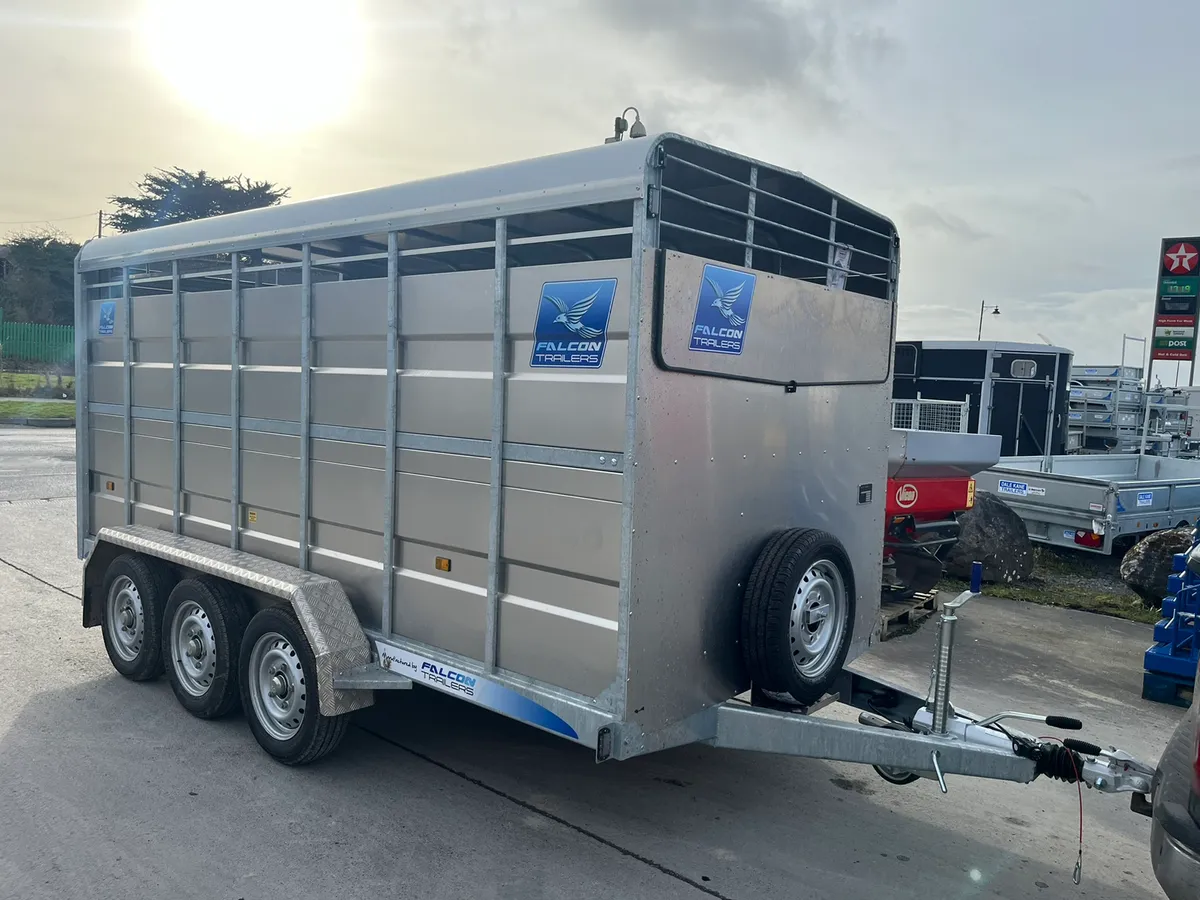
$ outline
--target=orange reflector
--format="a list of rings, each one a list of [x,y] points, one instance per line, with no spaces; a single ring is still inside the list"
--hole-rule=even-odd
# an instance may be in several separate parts
[[[447,572],[451,572],[451,561],[449,558],[441,557],[435,557],[435,567],[438,571]]]
[[[111,492],[115,491],[115,483],[112,481],[105,481],[105,490]]]
[[[1077,530],[1074,536],[1074,542],[1078,545],[1091,548],[1099,548],[1103,546],[1104,540],[1103,536],[1092,532],[1088,532]]]

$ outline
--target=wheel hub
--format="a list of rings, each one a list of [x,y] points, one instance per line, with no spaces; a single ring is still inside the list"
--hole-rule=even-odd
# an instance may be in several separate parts
[[[269,696],[281,700],[285,699],[289,692],[289,683],[285,675],[278,672],[271,677],[270,681]]]
[[[295,649],[282,634],[270,632],[257,639],[252,649],[248,668],[245,674],[252,685],[250,696],[255,718],[267,733],[276,740],[286,741],[294,737],[306,718],[307,692],[305,673]]]
[[[130,577],[122,575],[114,579],[109,591],[106,604],[106,625],[113,649],[123,661],[133,663],[141,652],[144,634],[141,597],[137,587]]]
[[[801,674],[809,678],[822,678],[835,661],[842,638],[848,606],[843,578],[835,564],[828,560],[817,560],[802,576],[793,601],[790,622],[790,641],[793,663]]]
[[[186,692],[198,698],[207,693],[216,675],[217,653],[216,643],[207,613],[197,602],[189,600],[180,604],[171,617],[170,627],[171,643],[173,647],[172,663],[177,682]]]
[[[204,655],[204,646],[202,641],[198,635],[194,635],[188,640],[186,654],[191,660],[200,660]]]

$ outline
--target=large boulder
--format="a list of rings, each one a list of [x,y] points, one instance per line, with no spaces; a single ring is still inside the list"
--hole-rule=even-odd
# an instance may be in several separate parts
[[[1167,591],[1167,580],[1173,571],[1173,555],[1190,550],[1193,540],[1193,529],[1189,527],[1169,529],[1152,533],[1133,546],[1122,559],[1119,571],[1122,581],[1151,606],[1158,606]]]
[[[959,534],[957,542],[950,548],[945,560],[946,573],[965,579],[970,577],[973,562],[978,561],[983,564],[983,580],[990,583],[1019,581],[1028,578],[1033,570],[1034,554],[1025,523],[1007,504],[990,492],[978,492],[973,508],[959,516]]]

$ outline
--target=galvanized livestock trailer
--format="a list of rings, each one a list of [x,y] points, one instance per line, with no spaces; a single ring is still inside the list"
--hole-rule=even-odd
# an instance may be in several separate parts
[[[336,747],[351,711],[372,704],[376,691],[424,684],[621,759],[690,741],[871,763],[896,780],[953,772],[1022,781],[1056,772],[1044,744],[1014,745],[1006,735],[949,708],[949,647],[929,701],[845,670],[872,642],[879,599],[899,241],[890,221],[802,176],[671,134],[387,188],[158,228],[89,242],[77,258],[78,540],[85,562],[83,625],[101,626],[112,665],[133,680],[166,674],[180,703],[199,717],[219,716],[240,704],[262,748],[285,763],[312,762]],[[1076,760],[1094,784],[1145,791],[1147,773],[1098,756]],[[805,714],[832,695],[870,711],[858,726]]]

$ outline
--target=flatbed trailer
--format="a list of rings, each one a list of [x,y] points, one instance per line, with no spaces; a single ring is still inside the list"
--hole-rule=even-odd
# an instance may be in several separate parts
[[[113,667],[137,682],[165,674],[181,706],[204,719],[242,708],[259,746],[283,764],[313,763],[335,749],[353,712],[374,703],[376,691],[428,686],[620,760],[689,742],[870,764],[896,783],[958,774],[1025,782],[1043,775],[1143,797],[1154,769],[1118,751],[1081,743],[1069,750],[1010,731],[950,706],[950,659],[956,611],[974,592],[945,605],[933,690],[926,698],[856,674],[847,665],[875,641],[891,434],[888,407],[899,243],[890,221],[800,175],[675,135],[660,135],[406,185],[158,228],[86,243],[77,260],[78,548],[84,563],[83,626],[100,626]],[[812,714],[833,698],[864,711],[856,724]],[[1036,716],[1040,723],[1078,729],[1075,719]]]
[[[1049,457],[1011,457],[976,476],[977,489],[997,494],[1024,520],[1033,541],[1110,555],[1119,539],[1131,540],[1157,530],[1188,525],[1200,517],[1200,460],[1137,454],[1082,454]]]

